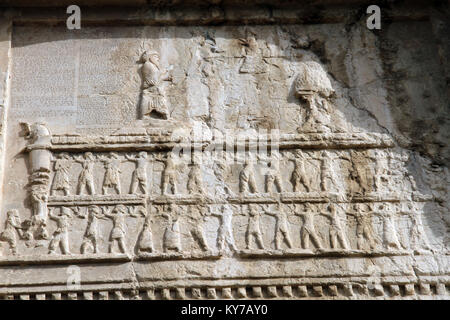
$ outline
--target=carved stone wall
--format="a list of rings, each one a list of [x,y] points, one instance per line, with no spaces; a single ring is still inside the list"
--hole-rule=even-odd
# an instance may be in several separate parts
[[[301,8],[272,1],[246,10],[226,3],[212,7],[202,2],[187,7],[105,8],[84,7],[81,30],[67,30],[65,8],[29,8],[26,1],[0,11],[0,106],[2,113],[2,169],[0,225],[0,297],[7,299],[340,299],[447,299],[450,290],[448,170],[448,45],[442,14],[448,7],[430,8],[420,4],[384,8],[387,18],[378,32],[366,29],[363,3]]]

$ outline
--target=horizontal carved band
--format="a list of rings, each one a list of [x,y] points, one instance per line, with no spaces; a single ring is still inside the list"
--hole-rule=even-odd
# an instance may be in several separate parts
[[[48,206],[74,206],[97,205],[115,205],[119,204],[140,205],[145,205],[146,203],[161,204],[167,204],[172,203],[180,205],[213,204],[222,204],[226,203],[239,204],[259,203],[264,204],[284,203],[288,204],[293,203],[326,203],[331,201],[337,203],[355,203],[378,202],[400,202],[405,200],[424,201],[431,201],[434,199],[428,195],[424,195],[417,193],[374,193],[363,195],[341,194],[329,192],[312,192],[296,193],[286,192],[281,194],[272,194],[266,193],[237,196],[231,196],[225,199],[218,199],[197,194],[189,195],[161,195],[157,196],[151,195],[147,199],[145,195],[82,195],[60,196],[49,196]]]
[[[373,133],[312,133],[310,134],[282,134],[275,140],[269,135],[245,135],[229,140],[218,140],[200,141],[194,140],[186,142],[178,139],[162,138],[156,138],[146,135],[134,135],[87,137],[61,135],[63,136],[53,136],[51,140],[51,145],[46,146],[38,145],[29,145],[26,150],[30,151],[36,148],[45,148],[56,151],[71,151],[75,152],[80,151],[84,152],[89,151],[130,151],[142,150],[146,151],[165,150],[171,150],[175,147],[184,148],[194,148],[198,150],[211,149],[223,147],[223,150],[244,149],[250,149],[258,147],[267,147],[276,146],[281,149],[301,148],[314,149],[328,149],[371,148],[388,148],[394,146],[394,142],[388,135]]]
[[[347,299],[370,299],[403,297],[413,299],[417,299],[423,296],[438,296],[444,298],[448,297],[450,286],[449,282],[381,282],[376,284],[368,283],[349,283],[331,282],[327,284],[312,283],[308,284],[303,283],[296,285],[255,285],[228,287],[200,286],[196,287],[173,287],[153,288],[125,289],[121,288],[97,291],[90,290],[49,292],[23,293],[14,293],[0,294],[0,299],[15,300],[150,300],[219,299],[317,299],[324,298]]]
[[[208,251],[206,252],[152,252],[150,253],[142,252],[134,256],[127,254],[84,254],[54,255],[6,256],[0,257],[0,265],[35,265],[58,264],[64,265],[76,263],[79,264],[107,262],[118,263],[136,261],[160,261],[183,260],[217,260],[223,257],[223,253],[218,251]],[[431,253],[427,251],[395,250],[370,250],[344,249],[314,249],[316,250],[292,248],[294,249],[275,250],[273,249],[264,250],[260,249],[249,249],[239,250],[234,253],[234,257],[245,259],[253,258],[276,259],[309,258],[324,258],[369,257],[419,255],[430,255]]]

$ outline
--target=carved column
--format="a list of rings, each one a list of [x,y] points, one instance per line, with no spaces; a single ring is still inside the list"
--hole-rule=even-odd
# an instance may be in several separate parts
[[[31,142],[26,149],[29,155],[29,163],[31,173],[29,179],[29,187],[32,206],[32,225],[36,230],[35,238],[39,239],[43,238],[47,238],[46,226],[48,214],[48,210],[47,206],[50,183],[51,159],[52,158],[50,149],[51,145],[51,134],[45,125],[41,123],[36,123],[28,126],[29,132],[27,137]]]

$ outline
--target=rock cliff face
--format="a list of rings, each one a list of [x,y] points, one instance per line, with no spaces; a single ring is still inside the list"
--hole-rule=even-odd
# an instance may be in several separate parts
[[[368,30],[365,1],[313,2],[300,6],[294,1],[253,1],[244,9],[232,1],[186,2],[183,7],[174,2],[142,3],[103,0],[81,6],[81,29],[71,30],[66,27],[66,8],[47,1],[6,3],[0,10],[0,91],[1,125],[0,298],[11,299],[242,299],[267,298],[290,299],[448,299],[450,282],[449,239],[449,46],[448,5],[395,2],[381,9],[381,30]]]

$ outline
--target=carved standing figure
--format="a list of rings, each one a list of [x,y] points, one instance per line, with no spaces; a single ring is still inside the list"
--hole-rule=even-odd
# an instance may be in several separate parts
[[[320,214],[326,217],[330,220],[330,226],[329,230],[330,238],[330,244],[333,249],[337,248],[339,242],[344,250],[349,248],[346,238],[344,230],[341,224],[341,220],[339,216],[336,204],[332,203],[325,208],[329,211]]]
[[[356,229],[357,243],[357,247],[359,250],[363,250],[365,246],[365,242],[367,241],[371,250],[375,249],[378,244],[378,240],[375,238],[373,229],[371,213],[372,209],[371,205],[363,204],[354,204],[353,208],[353,212],[347,212],[347,214],[354,216],[357,224]]]
[[[310,241],[315,245],[317,249],[322,249],[322,247],[319,236],[317,235],[314,224],[314,219],[317,214],[312,208],[311,204],[307,203],[305,206],[305,212],[294,211],[294,214],[303,217],[303,225],[301,230],[301,234],[302,248],[305,249],[309,249],[310,245],[309,246]]]
[[[52,196],[57,191],[62,190],[66,196],[70,194],[70,183],[69,172],[72,165],[68,153],[61,153],[58,158],[54,162],[54,167],[55,173],[51,190]]]
[[[179,218],[175,205],[169,204],[167,207],[167,212],[164,212],[160,215],[168,220],[168,225],[165,230],[163,238],[163,246],[164,252],[169,252],[167,251],[173,250],[177,252],[181,252],[181,246]]]
[[[7,211],[7,217],[5,223],[5,227],[2,233],[0,233],[0,241],[8,243],[10,250],[13,255],[17,254],[17,233],[22,238],[22,228],[20,219],[17,209]]]
[[[201,168],[199,164],[197,163],[192,163],[191,165],[191,169],[188,175],[188,177],[187,190],[192,194],[204,194],[204,193]]]
[[[171,190],[173,194],[177,194],[177,188],[176,184],[177,180],[177,173],[178,175],[177,168],[178,166],[176,162],[174,153],[170,152],[169,152],[165,161],[165,165],[164,170],[162,174],[162,186],[161,190],[162,194],[166,194],[168,186]]]
[[[220,220],[220,225],[218,231],[217,244],[219,251],[225,250],[226,246],[230,248],[233,252],[238,250],[235,244],[233,232],[233,226],[232,222],[233,216],[233,211],[229,205],[221,205],[221,212],[213,211],[212,210],[211,215],[218,217],[221,221]]]
[[[125,219],[128,212],[125,206],[120,204],[112,209],[112,213],[106,208],[104,208],[104,215],[109,218],[112,219],[113,225],[110,235],[110,239],[109,252],[114,254],[114,243],[117,243],[120,253],[126,253],[125,234],[126,236],[126,223]]]
[[[192,205],[194,206],[190,206],[190,212],[187,217],[188,221],[187,222],[188,232],[192,237],[193,240],[197,242],[200,247],[203,251],[209,251],[209,248],[207,244],[206,240],[204,236],[204,224],[206,216],[205,208]]]
[[[330,153],[324,150],[321,154],[320,162],[321,160],[320,169],[320,185],[322,191],[335,191],[339,190],[338,182],[338,178],[333,167],[333,163],[334,159]]]
[[[267,193],[271,193],[275,185],[276,191],[281,192],[279,193],[283,192],[283,186],[281,176],[279,154],[278,156],[274,156],[274,160],[273,158],[268,164],[268,168],[266,176],[266,191]]]
[[[132,157],[128,155],[125,155],[126,159],[130,161],[134,161],[136,163],[136,167],[132,175],[132,178],[130,190],[130,194],[136,194],[139,186],[143,194],[148,194],[147,177],[147,163],[148,165],[147,156],[148,158],[147,152],[143,151],[139,153],[137,157]]]
[[[244,56],[244,60],[239,70],[240,73],[258,74],[266,72],[266,64],[262,60],[262,59],[256,38],[255,39],[255,34],[251,33],[247,38],[242,38],[238,40],[242,46]]]
[[[374,173],[372,167],[372,163],[367,159],[370,159],[367,152],[359,151],[351,151],[351,161],[353,169],[351,176],[359,185],[362,193],[364,194],[368,192],[373,191]]]
[[[275,249],[279,250],[283,241],[287,244],[288,248],[292,248],[292,240],[291,242],[288,226],[288,217],[282,206],[279,203],[277,206],[277,210],[273,211],[265,208],[265,213],[272,216],[276,219],[275,232]]]
[[[154,251],[154,247],[153,236],[151,228],[151,225],[153,221],[154,215],[152,215],[150,211],[146,216],[144,222],[143,227],[138,239],[137,244],[137,251],[140,252],[144,252],[153,253]],[[158,210],[156,206],[156,212],[158,215]]]
[[[257,206],[253,204],[248,204],[248,222],[246,234],[246,248],[251,249],[252,238],[255,240],[256,244],[259,249],[264,249],[264,245],[260,228],[260,224],[261,212],[258,211]]]
[[[50,241],[49,246],[49,254],[55,254],[58,247],[60,248],[61,254],[65,255],[70,254],[69,243],[69,230],[68,230],[70,223],[70,218],[72,217],[70,213],[70,209],[62,206],[60,216],[53,213],[53,208],[49,210],[49,218],[55,221],[57,225],[57,229],[54,232]]]
[[[408,203],[407,208],[403,211],[411,218],[410,237],[410,248],[417,252],[421,249],[426,250],[432,250],[427,236],[425,232],[422,220],[420,211],[417,204],[413,202],[414,203]]]
[[[308,173],[305,167],[306,158],[305,157],[303,151],[299,150],[295,152],[293,159],[291,156],[291,160],[294,161],[294,169],[292,173],[291,179],[293,186],[293,192],[301,192],[302,186],[306,192],[311,192],[311,182],[310,173]]]
[[[374,153],[371,159],[374,163],[374,187],[375,191],[380,192],[384,192],[386,188],[386,184],[388,183],[389,179],[389,168],[387,155],[382,151],[376,151],[371,152]]]
[[[88,207],[88,214],[87,219],[88,219],[86,228],[80,250],[81,254],[86,254],[89,247],[94,254],[98,253],[98,220],[105,217],[102,211],[99,207],[93,205]]]
[[[94,172],[95,158],[91,152],[86,152],[83,158],[77,156],[74,160],[82,165],[82,170],[79,176],[78,183],[77,194],[82,195],[86,189],[87,194],[93,195],[95,193],[94,180]]]
[[[108,189],[113,188],[116,190],[117,194],[121,194],[120,173],[121,173],[120,164],[125,160],[121,160],[117,154],[113,152],[109,156],[109,158],[105,157],[101,157],[100,160],[104,162],[105,167],[106,171],[105,172],[102,190],[104,195],[108,194]]]
[[[240,173],[239,178],[239,182],[240,192],[243,193],[255,193],[259,192],[257,190],[256,181],[254,177],[254,169],[252,161],[246,157],[243,168]]]
[[[159,54],[153,50],[149,52],[145,52],[142,56],[143,65],[141,69],[142,81],[142,90],[140,108],[144,119],[148,118],[169,119],[169,111],[163,87],[163,81],[170,81],[171,79],[167,71],[163,72],[161,69],[159,61]]]
[[[217,198],[224,199],[228,196],[234,196],[234,192],[229,188],[225,181],[225,177],[226,167],[227,169],[226,161],[223,159],[219,158],[214,161],[213,169],[215,177],[216,177],[216,185],[214,191],[214,196]]]
[[[394,215],[391,204],[380,204],[378,207],[378,211],[373,212],[382,217],[383,223],[383,233],[384,237],[385,245],[388,249],[395,249],[400,250],[402,249],[399,240],[397,236],[397,231],[395,226]]]

